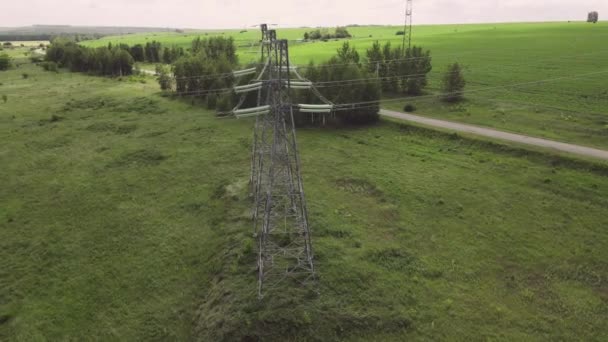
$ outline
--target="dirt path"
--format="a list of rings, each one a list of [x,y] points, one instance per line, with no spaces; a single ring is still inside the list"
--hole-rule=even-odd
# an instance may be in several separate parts
[[[592,157],[605,160],[608,160],[608,151],[577,145],[565,143],[539,138],[532,137],[519,134],[510,133],[493,129],[441,120],[387,110],[381,108],[380,115],[408,121],[414,122],[428,126],[437,127],[455,131],[469,133],[482,136],[530,145],[547,148],[559,151],[571,153],[583,156]]]

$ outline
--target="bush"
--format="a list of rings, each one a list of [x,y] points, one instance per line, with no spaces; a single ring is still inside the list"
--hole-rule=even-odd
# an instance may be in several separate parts
[[[404,111],[407,112],[413,112],[417,109],[416,108],[413,104],[406,104],[404,107]]]
[[[29,76],[29,74],[25,73],[23,73],[22,76],[23,79],[27,79]]]
[[[405,35],[405,31],[397,31],[396,34],[398,36],[400,36]]]
[[[45,71],[58,72],[58,67],[57,63],[53,62],[45,62],[40,64]]]
[[[11,59],[7,54],[3,54],[1,55],[0,56],[0,71],[9,69],[11,66]]]
[[[37,55],[34,55],[30,57],[30,61],[33,63],[39,63],[43,61],[45,59],[41,56]]]
[[[443,78],[443,100],[447,102],[455,102],[459,101],[463,99],[463,91],[465,87],[466,82],[462,73],[462,69],[458,63],[453,63],[455,64],[449,65],[446,73]]]
[[[8,99],[7,95],[3,94],[5,95],[2,95],[2,99],[4,103],[7,103]]]
[[[221,95],[217,101],[216,105],[216,109],[218,113],[225,113],[231,110],[231,101],[230,96],[225,95]]]
[[[167,67],[159,65],[157,65],[156,70],[156,72],[158,76],[157,80],[160,86],[161,90],[166,91],[171,90],[173,86],[173,79]]]
[[[207,101],[206,105],[208,109],[215,109],[217,104],[217,95],[214,93],[210,93],[207,97]]]
[[[331,39],[340,38],[351,38],[352,36],[348,31],[346,27],[336,27],[334,33],[329,33],[328,29],[322,29],[324,30],[317,29],[313,31],[304,33],[304,40],[318,40],[327,41]]]

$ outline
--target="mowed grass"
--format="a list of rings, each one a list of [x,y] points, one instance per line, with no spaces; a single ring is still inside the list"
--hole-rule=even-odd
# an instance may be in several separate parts
[[[386,93],[386,108],[403,110],[405,103],[415,104],[418,114],[495,128],[563,141],[608,149],[608,63],[608,49],[603,44],[608,38],[608,23],[593,24],[573,22],[569,23],[529,23],[461,25],[416,26],[413,30],[413,44],[422,46],[431,51],[433,58],[433,70],[430,75],[427,93],[423,97],[406,99]],[[278,29],[279,38],[291,39],[290,56],[293,63],[305,65],[311,60],[318,63],[329,59],[345,41],[341,40],[309,43],[296,42],[308,29]],[[467,84],[466,101],[457,105],[446,105],[440,102],[441,78],[448,64],[456,62],[462,63]],[[376,40],[382,43],[389,41],[395,46],[401,45],[402,37],[394,34],[403,28],[396,26],[349,27],[353,37],[350,41],[364,57],[367,48]],[[92,47],[110,42],[142,43],[155,39],[166,44],[177,44],[188,48],[192,39],[202,33],[129,35],[84,42]],[[259,30],[250,28],[245,34],[237,30],[211,31],[201,34],[233,36],[237,41],[242,63],[255,61],[259,47],[250,45],[259,40]]]
[[[247,186],[253,121],[216,119],[213,114],[187,102],[159,97],[153,78],[106,79],[71,73],[47,73],[30,64],[1,74],[0,94],[8,94],[8,103],[0,103],[0,249],[0,340],[236,340],[259,337],[263,340],[455,340],[476,339],[521,340],[606,340],[608,336],[608,246],[607,218],[608,169],[604,166],[519,150],[387,122],[368,128],[300,129],[298,135],[318,273],[318,296],[304,296],[286,283],[259,303],[256,295],[255,254]]]

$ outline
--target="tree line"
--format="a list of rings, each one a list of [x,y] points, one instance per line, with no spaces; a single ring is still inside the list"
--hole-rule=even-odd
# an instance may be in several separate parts
[[[366,51],[368,71],[376,74],[382,80],[382,90],[389,93],[411,95],[420,95],[428,83],[427,76],[432,70],[432,59],[429,51],[417,46],[406,48],[404,53],[401,47],[392,47],[390,42],[385,43],[383,46],[377,41]]]
[[[390,43],[382,45],[377,40],[365,53],[364,62],[359,52],[346,41],[327,62],[317,65],[311,62],[303,71],[303,76],[317,85],[318,89],[326,99],[336,104],[353,104],[349,106],[341,106],[330,116],[294,111],[295,119],[298,125],[309,124],[318,125],[328,123],[343,124],[369,124],[378,120],[379,102],[383,93],[387,94],[415,96],[421,95],[428,84],[428,75],[432,69],[432,60],[430,51],[416,46],[403,50],[399,47],[392,47]],[[252,75],[235,79],[230,72],[239,67],[233,38],[213,37],[209,38],[197,38],[191,43],[190,54],[180,57],[170,68],[161,66],[157,67],[158,80],[161,90],[201,101],[210,109],[215,109],[222,114],[229,111],[240,101],[240,96],[232,91],[233,86],[248,84],[254,76]],[[444,93],[442,99],[449,102],[454,102],[462,99],[465,83],[460,65],[454,64],[449,66],[442,81]],[[294,90],[292,90],[292,103],[321,104],[321,100],[310,90]],[[253,107],[257,105],[257,92],[246,93],[242,108]],[[260,72],[262,68],[258,63],[257,67]]]
[[[334,32],[330,33],[328,29],[317,29],[309,32],[305,32],[303,38],[306,40],[327,40],[332,39],[351,38],[352,36],[345,27],[336,27]]]
[[[183,48],[174,45],[170,47],[163,47],[161,43],[156,41],[152,41],[145,44],[138,44],[131,46],[124,44],[120,44],[119,47],[124,50],[129,52],[135,62],[163,63],[170,64],[174,62],[180,57],[185,55],[185,52]],[[107,47],[112,50],[112,43],[110,42]]]
[[[167,47],[163,47],[161,43],[156,41],[130,46],[126,44],[120,44],[114,45],[110,42],[107,46],[94,48],[85,47],[70,39],[60,38],[55,39],[47,50],[46,59],[47,62],[56,63],[58,67],[65,67],[76,72],[87,72],[99,75],[110,76],[118,76],[129,75],[133,73],[133,66],[135,62],[143,62],[171,64],[186,54],[183,48],[175,46]],[[55,69],[51,65],[50,69]]]
[[[382,90],[380,81],[373,72],[369,72],[361,63],[359,54],[355,48],[350,46],[349,42],[345,42],[342,47],[337,50],[335,55],[326,62],[316,66],[312,61],[306,68],[303,76],[313,82],[319,84],[319,90],[325,98],[336,104],[370,102],[376,103],[358,104],[336,110],[334,115],[328,118],[312,113],[302,113],[295,111],[295,122],[300,125],[305,124],[321,125],[327,123],[327,119],[334,124],[368,124],[378,121],[379,101],[381,97]],[[294,98],[294,103],[321,104],[319,98],[309,90],[296,91]],[[354,82],[346,82],[344,81],[359,80]]]
[[[238,66],[238,59],[236,53],[236,48],[233,38],[218,37],[202,38],[198,37],[192,41],[189,54],[181,56],[175,61],[170,69],[163,67],[157,69],[159,83],[162,90],[171,91],[174,85],[177,94],[205,100],[209,109],[218,109],[218,111],[228,111],[234,100],[231,95],[225,93],[225,89],[232,87],[234,79],[230,73]],[[170,76],[171,71],[174,77]]]
[[[55,63],[60,67],[68,68],[74,72],[86,72],[99,75],[110,76],[122,76],[132,74],[133,70],[134,59],[128,51],[119,46],[113,47],[106,47],[90,48],[79,45],[72,41],[57,40],[57,38],[47,50],[45,61]]]

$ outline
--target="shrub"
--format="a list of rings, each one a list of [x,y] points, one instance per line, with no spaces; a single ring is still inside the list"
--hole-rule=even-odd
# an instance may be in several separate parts
[[[30,57],[30,61],[33,63],[39,63],[43,61],[44,60],[42,56],[36,55],[34,55]]]
[[[4,103],[7,103],[8,99],[7,95],[5,93],[3,96],[2,94],[2,99]]]
[[[167,67],[158,65],[156,68],[156,72],[158,76],[158,78],[157,79],[161,89],[162,90],[164,91],[171,90],[173,86],[173,80]]]
[[[58,72],[58,67],[57,63],[53,62],[45,62],[41,64],[42,67],[45,71]]]
[[[462,74],[462,70],[458,62],[448,66],[447,72],[445,74],[443,78],[443,100],[447,102],[455,102],[459,101],[463,99],[463,91],[465,87],[466,82]]]
[[[218,113],[225,113],[231,110],[231,101],[230,96],[225,95],[221,95],[217,101],[216,105],[216,109]]]
[[[27,79],[29,76],[29,74],[27,73],[23,73],[22,76],[23,79]]]
[[[396,34],[397,36],[404,35],[405,35],[405,31],[397,31]]]
[[[7,54],[3,54],[1,55],[0,56],[0,71],[9,69],[11,66],[11,59]]]
[[[406,104],[404,107],[404,111],[407,112],[413,112],[417,109],[416,108],[413,104]]]
[[[217,95],[214,93],[210,93],[207,97],[207,101],[206,105],[208,109],[215,109],[215,108],[217,104]]]

